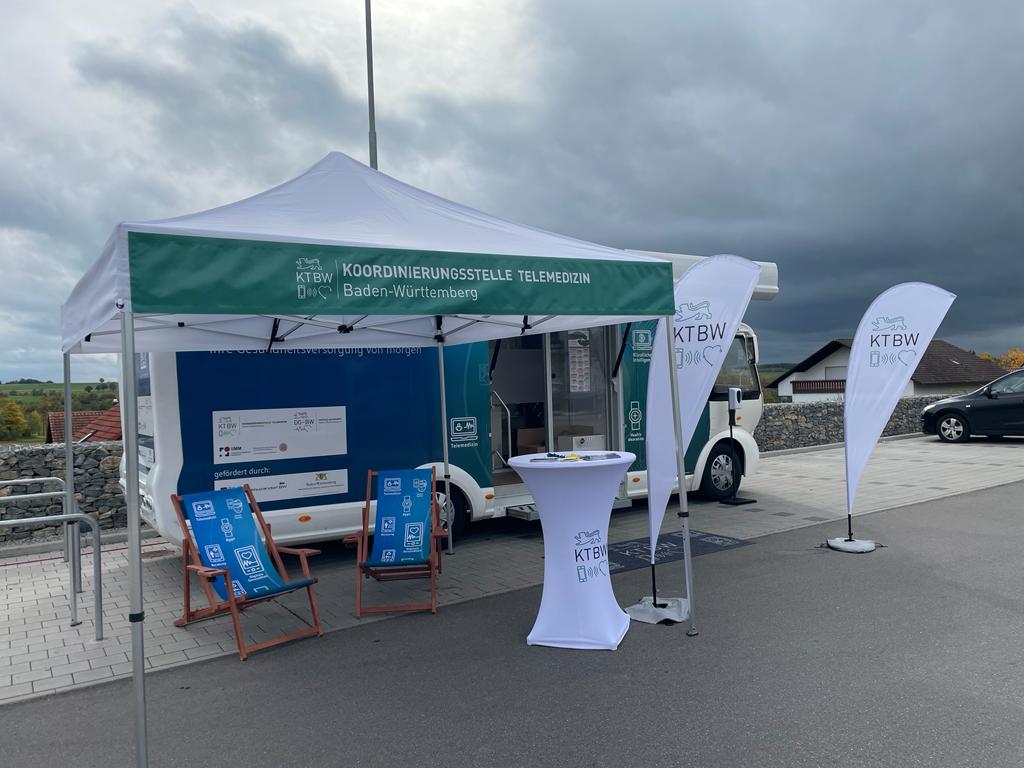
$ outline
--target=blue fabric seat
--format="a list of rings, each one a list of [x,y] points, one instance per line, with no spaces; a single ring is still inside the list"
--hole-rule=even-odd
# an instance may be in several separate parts
[[[318,582],[309,572],[307,557],[320,553],[313,549],[296,549],[276,546],[252,492],[247,486],[172,497],[183,536],[184,590],[184,615],[174,623],[179,626],[227,613],[232,615],[240,657],[244,660],[249,652],[301,637],[323,634],[312,586]],[[307,589],[313,623],[307,628],[280,638],[249,646],[244,642],[239,617],[239,606],[300,590]],[[189,573],[199,575],[210,606],[196,611],[191,609]],[[303,574],[301,579],[289,580],[280,553],[298,556]]]
[[[438,508],[434,492],[435,478],[434,469],[370,471],[368,473],[361,534],[346,537],[344,541],[357,544],[357,566],[356,613],[358,618],[365,612],[388,612],[426,610],[436,611],[436,579],[441,570],[440,541],[448,535],[440,527]],[[431,603],[366,606],[362,605],[362,581],[371,577],[378,581],[412,578],[429,578],[431,582]],[[376,500],[374,518],[372,550],[369,543],[369,523],[374,478],[376,478]]]

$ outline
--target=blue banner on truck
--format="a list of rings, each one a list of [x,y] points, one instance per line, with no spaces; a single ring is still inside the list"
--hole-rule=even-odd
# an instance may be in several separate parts
[[[263,352],[183,352],[176,355],[183,462],[177,492],[185,494],[249,483],[263,509],[271,510],[363,500],[367,470],[385,467],[411,467],[442,460],[436,351],[432,348],[370,348],[345,350],[294,350]],[[481,487],[491,485],[487,344],[481,343],[447,347],[445,357],[450,462],[468,472]]]

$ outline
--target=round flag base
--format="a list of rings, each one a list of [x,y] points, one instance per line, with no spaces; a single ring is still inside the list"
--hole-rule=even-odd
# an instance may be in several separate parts
[[[840,537],[838,538],[827,539],[827,543],[828,547],[834,550],[850,553],[868,553],[874,551],[877,545],[873,540],[848,539]]]
[[[689,607],[689,602],[686,598],[676,597],[659,597],[657,606],[651,596],[645,596],[636,604],[624,609],[632,620],[655,624],[664,622],[675,623],[680,623],[687,620],[690,614]]]

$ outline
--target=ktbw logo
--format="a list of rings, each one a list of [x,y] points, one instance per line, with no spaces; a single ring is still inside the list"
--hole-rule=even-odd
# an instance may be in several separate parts
[[[869,359],[870,367],[910,366],[916,360],[918,353],[916,348],[920,339],[919,332],[909,332],[907,322],[903,316],[890,317],[881,315],[872,321],[872,330],[869,335],[870,354]]]
[[[698,365],[714,366],[722,356],[727,326],[726,322],[713,322],[714,316],[710,301],[706,300],[698,303],[685,302],[677,306],[674,324],[674,331],[676,342],[676,368]]]
[[[302,299],[327,299],[333,291],[333,282],[334,274],[325,270],[322,266],[319,258],[298,258],[295,263],[296,267],[295,277],[297,288],[297,298]]]
[[[608,549],[607,544],[602,543],[602,537],[599,530],[584,530],[575,534],[573,549],[578,581],[583,582],[589,581],[600,576],[608,576]]]

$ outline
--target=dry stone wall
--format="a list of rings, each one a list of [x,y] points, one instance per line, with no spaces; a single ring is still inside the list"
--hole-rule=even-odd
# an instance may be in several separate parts
[[[94,442],[76,445],[74,451],[74,475],[76,495],[80,510],[96,518],[102,529],[123,527],[127,518],[123,493],[118,483],[122,444],[118,442]],[[65,467],[64,443],[0,448],[0,480],[49,477],[64,477]],[[31,483],[26,486],[0,486],[0,520],[62,514],[63,509],[60,498],[5,502],[5,497],[58,489],[54,484]],[[49,525],[40,523],[11,527],[0,527],[0,543],[23,543],[53,536],[59,532],[60,523]]]
[[[759,424],[755,432],[755,438],[762,452],[837,443],[843,442],[843,401],[830,401],[829,402],[766,404]],[[947,395],[933,395],[903,398],[898,403],[883,434],[887,436],[918,433],[921,426],[920,418],[921,410],[930,403],[942,399]]]

